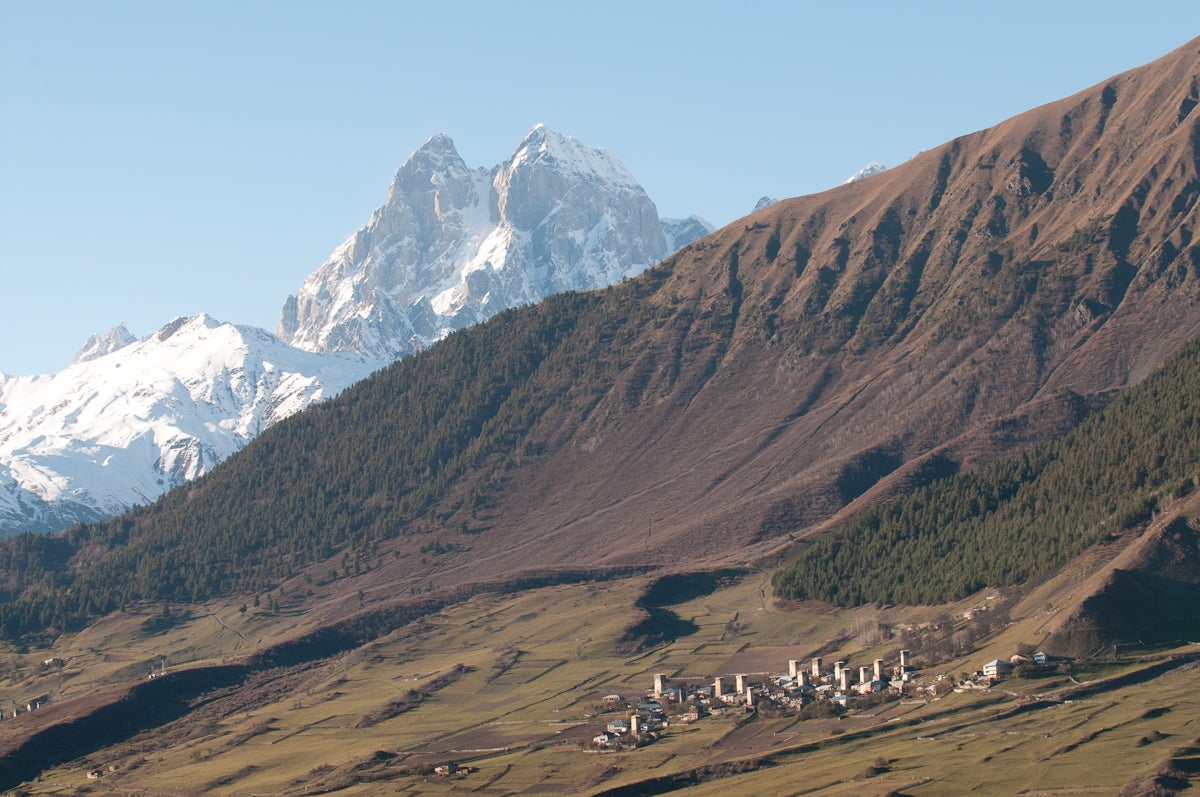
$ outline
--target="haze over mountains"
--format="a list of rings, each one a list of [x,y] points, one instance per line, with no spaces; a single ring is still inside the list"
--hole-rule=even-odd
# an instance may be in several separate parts
[[[710,230],[700,219],[660,220],[651,199],[615,157],[538,125],[505,164],[491,169],[468,169],[444,134],[435,136],[397,172],[386,203],[287,302],[279,331],[289,347],[262,330],[218,322],[204,316],[175,320],[140,342],[122,326],[88,340],[70,368],[51,377],[0,377],[0,536],[26,530],[53,531],[75,522],[106,518],[204,473],[273,423],[339,391],[391,360],[431,344],[450,331],[557,291],[601,287],[637,273]]]

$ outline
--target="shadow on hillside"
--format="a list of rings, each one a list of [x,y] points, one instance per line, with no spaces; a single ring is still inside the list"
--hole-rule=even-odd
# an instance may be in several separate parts
[[[194,699],[205,692],[238,684],[250,670],[241,664],[179,671],[137,684],[120,700],[91,713],[52,726],[35,734],[0,759],[0,790],[9,790],[35,777],[43,771],[92,753],[101,747],[129,739],[142,732],[181,718],[194,709]]]
[[[41,730],[9,749],[0,744],[0,792],[10,790],[52,768],[129,740],[140,733],[178,721],[196,709],[212,691],[242,684],[255,673],[316,663],[358,647],[420,618],[483,593],[506,594],[549,586],[625,578],[645,571],[641,567],[532,571],[519,574],[506,581],[464,585],[442,595],[415,602],[399,602],[353,615],[252,655],[243,664],[202,667],[179,671],[134,684],[122,698]],[[662,627],[677,633],[680,629],[667,618],[657,618]],[[130,672],[144,671],[145,662],[139,662]]]
[[[1107,586],[1084,602],[1078,620],[1054,637],[1052,645],[1056,653],[1079,656],[1094,655],[1111,646],[1161,647],[1200,639],[1200,586],[1169,576],[1154,572],[1118,570],[1113,573]]]
[[[697,632],[699,628],[693,621],[684,619],[666,607],[686,602],[712,593],[744,572],[733,568],[714,571],[669,574],[656,579],[649,584],[635,605],[647,614],[643,619],[626,630],[620,641],[619,649],[626,653],[634,653],[656,645],[668,643]]]

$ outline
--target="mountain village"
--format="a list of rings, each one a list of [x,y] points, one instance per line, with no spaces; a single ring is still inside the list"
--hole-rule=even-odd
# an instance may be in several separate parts
[[[627,749],[657,740],[662,730],[673,723],[686,724],[731,712],[751,713],[760,710],[798,714],[808,711],[814,716],[835,716],[844,711],[870,707],[888,699],[915,697],[934,699],[952,690],[965,691],[990,688],[1023,663],[1039,666],[1049,664],[1046,653],[1015,654],[1008,660],[998,659],[984,663],[979,670],[957,682],[944,673],[920,681],[909,650],[900,650],[895,663],[878,657],[869,665],[853,666],[841,659],[828,664],[823,657],[813,657],[810,662],[794,659],[787,661],[787,673],[742,673],[712,677],[655,675],[652,687],[634,703],[616,692],[602,696],[603,716],[612,718],[591,740],[591,749]]]

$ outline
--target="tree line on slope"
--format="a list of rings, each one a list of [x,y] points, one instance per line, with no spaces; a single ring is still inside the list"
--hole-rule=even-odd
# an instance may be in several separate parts
[[[1014,585],[1049,576],[1090,545],[1150,518],[1159,505],[1196,487],[1200,469],[1200,341],[1193,340],[1151,376],[1061,438],[1016,457],[999,461],[973,472],[955,475],[861,512],[834,533],[806,547],[772,577],[776,595],[794,599],[813,598],[844,607],[870,603],[937,604],[961,599],[983,588]]]
[[[355,574],[378,563],[381,542],[400,535],[439,531],[486,500],[508,466],[539,449],[530,432],[549,410],[564,403],[584,417],[612,389],[619,374],[645,352],[635,352],[633,343],[651,324],[661,330],[672,361],[665,371],[677,377],[682,360],[708,360],[730,330],[721,312],[693,316],[676,308],[666,311],[645,301],[670,271],[665,263],[643,278],[601,292],[557,295],[536,306],[507,311],[483,325],[454,333],[428,351],[401,360],[332,399],[277,424],[209,474],[175,490],[154,503],[108,521],[79,525],[53,537],[25,534],[0,541],[0,633],[12,640],[26,633],[77,628],[92,618],[141,601],[195,602],[230,594],[261,594],[317,562],[331,563],[318,577],[327,581]]]

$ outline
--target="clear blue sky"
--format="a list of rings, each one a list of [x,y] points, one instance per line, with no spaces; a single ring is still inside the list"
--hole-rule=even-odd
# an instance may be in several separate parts
[[[784,197],[825,190],[875,159],[894,165],[916,153],[1155,59],[1200,34],[1200,2],[1174,2],[779,2],[436,2],[73,2],[0,0],[0,372],[22,375],[60,370],[89,334],[125,321],[134,335],[145,336],[178,315],[207,312],[219,319],[273,329],[284,298],[382,203],[391,177],[407,156],[435,132],[448,133],[471,166],[493,166],[506,158],[538,121],[619,156],[667,217],[698,214],[721,226],[748,212],[761,195]]]

